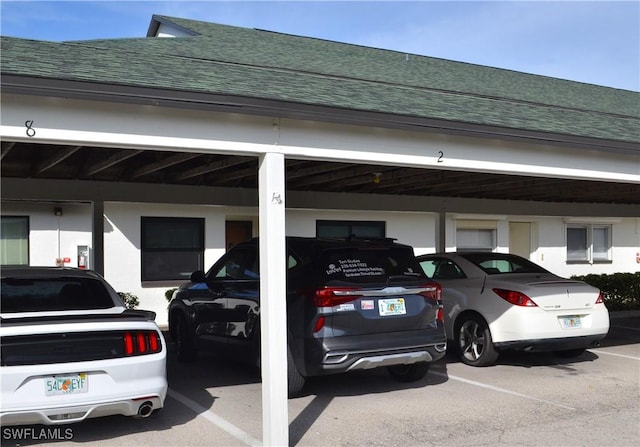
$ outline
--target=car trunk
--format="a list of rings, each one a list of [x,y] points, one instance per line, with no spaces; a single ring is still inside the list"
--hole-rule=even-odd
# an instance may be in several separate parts
[[[545,310],[579,310],[590,309],[595,304],[599,294],[598,290],[584,283],[566,280],[538,280],[527,282],[527,286],[535,288],[536,292],[535,295],[530,297],[539,307]]]

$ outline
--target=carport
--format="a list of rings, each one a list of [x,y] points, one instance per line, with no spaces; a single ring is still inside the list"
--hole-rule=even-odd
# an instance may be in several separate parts
[[[285,317],[278,313],[285,285],[285,208],[352,209],[437,212],[442,223],[447,213],[533,213],[554,216],[640,216],[640,150],[638,94],[558,80],[414,56],[281,35],[257,30],[244,30],[164,17],[153,17],[148,38],[56,44],[3,38],[2,57],[2,201],[90,202],[93,207],[94,269],[103,273],[104,202],[119,201],[258,206],[262,272],[263,384],[263,441],[266,446],[288,444]],[[229,54],[258,45],[260,54],[210,55],[201,51],[222,36],[235,36],[235,42],[226,44]],[[360,59],[387,67],[390,72],[345,70],[334,62]],[[155,39],[163,24],[171,24],[195,39]],[[433,66],[459,84],[458,90],[446,85],[433,73],[419,72]],[[310,67],[302,56],[311,52],[319,57],[326,50],[325,63]],[[278,48],[285,44],[300,58],[279,56]],[[406,71],[409,63],[424,78],[421,84]],[[445,225],[439,225],[437,244],[444,249]],[[485,83],[463,83],[464,76],[481,77]]]

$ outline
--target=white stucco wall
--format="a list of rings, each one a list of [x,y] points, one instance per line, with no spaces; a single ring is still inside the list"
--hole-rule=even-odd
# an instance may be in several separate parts
[[[167,301],[164,294],[166,290],[176,287],[180,282],[169,282],[143,286],[141,282],[141,262],[140,258],[141,236],[141,217],[189,217],[205,219],[205,244],[204,263],[206,268],[213,264],[225,251],[225,218],[230,215],[239,216],[246,213],[255,214],[256,210],[251,208],[246,210],[227,207],[172,205],[133,203],[106,203],[105,208],[105,234],[104,238],[105,260],[105,277],[117,291],[132,293],[139,298],[141,308],[156,311],[158,324],[164,325],[167,321],[166,311]]]
[[[636,262],[637,255],[640,251],[640,219],[636,218],[609,219],[603,218],[559,218],[537,217],[539,245],[532,259],[554,273],[568,277],[574,275],[597,274],[609,274],[619,272],[640,272],[640,263]],[[612,243],[611,262],[581,263],[568,263],[566,252],[566,226],[568,222],[574,223],[597,224],[606,224],[611,225]]]
[[[77,267],[77,246],[87,246],[91,249],[92,242],[91,221],[91,204],[63,203],[9,202],[4,202],[2,206],[2,215],[29,216],[29,261],[31,266],[56,266],[56,258],[69,258],[70,262],[65,264],[66,266]],[[54,208],[60,208],[63,214],[58,217],[54,214]]]

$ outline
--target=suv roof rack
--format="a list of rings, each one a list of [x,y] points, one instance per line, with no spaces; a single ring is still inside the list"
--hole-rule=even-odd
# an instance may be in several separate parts
[[[322,237],[318,239],[352,242],[350,241],[360,241],[367,242],[365,241],[378,242],[383,242],[391,244],[397,241],[397,238],[380,237],[362,236],[358,236],[354,234],[344,237]]]

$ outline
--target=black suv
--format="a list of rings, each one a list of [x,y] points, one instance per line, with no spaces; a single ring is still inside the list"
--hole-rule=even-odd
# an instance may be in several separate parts
[[[425,376],[430,362],[443,358],[446,347],[440,285],[428,279],[416,261],[412,247],[397,243],[390,239],[330,239],[287,237],[287,258],[288,379],[290,396],[300,393],[306,377],[386,366],[393,378],[402,381],[416,381]],[[260,325],[258,241],[253,239],[237,245],[220,258],[206,274],[202,271],[194,272],[190,281],[176,290],[169,304],[169,328],[178,350],[178,358],[183,361],[194,361],[198,350],[203,347],[227,348],[260,367]]]

